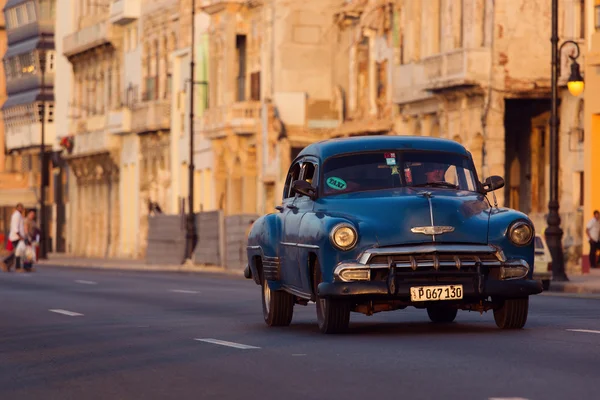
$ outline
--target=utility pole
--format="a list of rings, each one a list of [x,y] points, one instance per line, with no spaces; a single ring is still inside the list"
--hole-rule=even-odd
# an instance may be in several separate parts
[[[191,21],[191,46],[190,69],[190,127],[189,150],[188,203],[188,208],[189,212],[187,217],[186,232],[186,254],[185,259],[192,259],[196,238],[196,231],[194,209],[194,173],[195,169],[194,162],[194,108],[195,64],[194,60],[195,54],[195,0],[192,0]]]

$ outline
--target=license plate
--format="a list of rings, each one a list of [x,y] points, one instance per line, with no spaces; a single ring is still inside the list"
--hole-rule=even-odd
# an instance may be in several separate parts
[[[447,285],[445,286],[432,286],[410,287],[411,301],[429,301],[448,300],[463,299],[463,285]]]

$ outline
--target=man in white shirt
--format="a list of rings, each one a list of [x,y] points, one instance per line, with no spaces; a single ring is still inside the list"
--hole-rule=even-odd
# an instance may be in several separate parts
[[[594,212],[594,217],[590,220],[586,226],[586,233],[589,239],[590,247],[589,259],[591,268],[596,268],[596,251],[600,249],[600,211],[596,210]]]
[[[15,252],[17,247],[20,240],[25,240],[26,237],[24,227],[24,221],[23,217],[24,209],[23,205],[20,202],[11,216],[10,230],[9,235],[9,239],[12,243],[13,247],[13,252],[3,260],[7,268],[15,257]],[[16,257],[16,268],[18,271],[21,267],[21,262],[20,257]]]

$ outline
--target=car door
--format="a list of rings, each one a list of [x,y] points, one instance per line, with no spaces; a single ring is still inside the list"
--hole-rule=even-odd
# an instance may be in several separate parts
[[[299,277],[297,264],[298,256],[298,251],[297,244],[294,240],[297,230],[296,224],[300,222],[297,218],[298,210],[295,204],[297,197],[292,190],[292,183],[300,178],[301,166],[300,162],[295,162],[290,168],[286,179],[286,183],[284,188],[282,205],[279,209],[282,220],[282,232],[279,246],[279,250],[281,269],[281,280],[285,285],[293,287],[298,287]]]
[[[305,265],[305,259],[308,254],[304,234],[302,230],[303,222],[307,214],[312,212],[314,206],[313,200],[306,196],[295,193],[295,201],[289,206],[291,210],[286,216],[286,221],[287,228],[286,233],[289,244],[295,248],[295,259],[292,268],[295,269],[294,277],[294,281],[289,283],[294,288],[308,294],[311,290],[306,290],[305,283],[306,279],[304,271],[306,270]],[[298,180],[305,180],[312,184],[315,168],[315,163],[308,156],[300,160],[300,175]]]
[[[309,274],[309,268],[308,263],[310,252],[316,252],[319,247],[314,243],[314,239],[311,235],[310,224],[315,223],[314,208],[314,202],[310,197],[298,195],[295,205],[298,209],[298,213],[301,214],[301,220],[299,224],[296,241],[298,242],[298,262],[299,274],[301,281],[301,291],[308,294],[312,293],[312,278]],[[303,160],[300,179],[309,182],[314,188],[318,187],[318,160],[312,157],[308,157]]]

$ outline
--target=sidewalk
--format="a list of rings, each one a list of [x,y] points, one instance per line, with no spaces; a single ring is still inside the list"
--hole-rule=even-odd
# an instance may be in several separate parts
[[[600,294],[600,269],[592,269],[589,274],[581,275],[568,275],[569,282],[563,282],[551,281],[549,292],[576,293],[595,294]]]
[[[121,259],[89,258],[71,256],[66,254],[48,253],[48,260],[40,260],[36,264],[40,266],[67,267],[77,267],[107,269],[139,271],[151,271],[160,272],[164,271],[173,272],[192,272],[196,273],[200,272],[219,273],[239,276],[243,276],[243,270],[232,270],[221,267],[215,266],[197,265],[189,263],[185,264],[158,265],[152,264],[146,264],[144,260]]]

